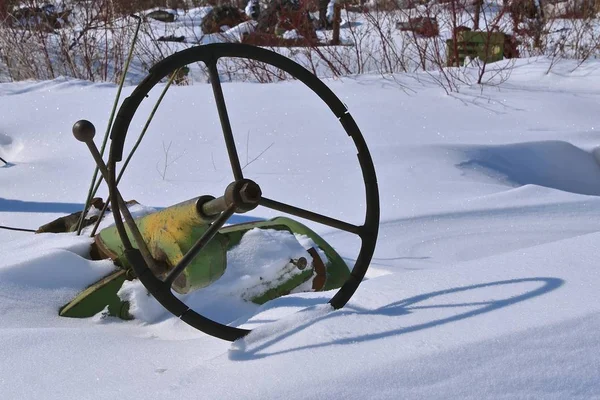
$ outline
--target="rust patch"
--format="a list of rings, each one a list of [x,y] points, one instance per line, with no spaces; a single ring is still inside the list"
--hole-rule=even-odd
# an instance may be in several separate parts
[[[321,291],[325,285],[326,281],[326,268],[323,262],[315,248],[313,247],[308,250],[308,254],[309,253],[313,259],[313,265],[316,275],[313,280],[312,289],[316,291]]]

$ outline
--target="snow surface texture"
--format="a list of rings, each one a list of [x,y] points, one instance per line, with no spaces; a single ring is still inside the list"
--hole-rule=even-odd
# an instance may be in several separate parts
[[[599,138],[600,62],[589,62],[572,72],[574,64],[565,63],[546,76],[546,61],[519,60],[508,82],[498,87],[466,87],[448,96],[424,74],[396,76],[394,80],[371,75],[327,83],[349,108],[366,138],[377,169],[382,215],[377,248],[367,278],[345,309],[334,311],[326,304],[334,293],[295,293],[261,305],[200,296],[189,304],[208,316],[256,330],[234,345],[199,333],[157,307],[139,286],[122,288],[138,298],[145,315],[128,323],[111,318],[65,319],[57,317],[57,309],[80,289],[112,270],[111,262],[87,260],[90,239],[71,235],[33,234],[0,230],[0,399],[182,399],[186,398],[301,399],[449,399],[600,399],[600,271],[597,264],[600,233]],[[364,190],[353,146],[336,119],[311,92],[295,81],[269,85],[234,83],[223,86],[245,176],[259,183],[265,196],[359,225],[364,219]],[[112,85],[60,80],[0,85],[0,153],[12,166],[0,168],[0,224],[32,228],[81,208],[94,164],[85,147],[71,137],[70,127],[77,119],[88,118],[103,132],[116,89]],[[123,196],[156,209],[202,194],[220,195],[232,178],[209,84],[171,88],[121,184]],[[350,234],[303,221],[325,237],[352,266],[360,242]],[[152,92],[131,125],[131,133],[140,130],[161,88]],[[248,215],[235,215],[234,222],[277,215],[259,207]],[[161,174],[164,163],[169,163],[164,180]],[[172,141],[169,155],[161,150]]]

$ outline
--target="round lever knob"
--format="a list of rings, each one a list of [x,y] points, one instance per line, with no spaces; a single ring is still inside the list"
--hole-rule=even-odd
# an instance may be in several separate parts
[[[72,131],[75,138],[80,141],[86,143],[93,140],[96,132],[95,126],[89,121],[85,120],[78,120],[73,126]]]

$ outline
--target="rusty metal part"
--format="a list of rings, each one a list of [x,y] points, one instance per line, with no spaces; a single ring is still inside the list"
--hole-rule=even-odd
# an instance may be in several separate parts
[[[327,275],[326,268],[316,249],[313,247],[308,250],[308,252],[313,259],[313,268],[316,274],[313,280],[312,285],[312,289],[316,291],[322,290],[326,283]]]
[[[82,211],[79,211],[59,218],[41,226],[34,233],[54,233],[75,232],[77,229],[79,221],[81,217]],[[101,197],[92,198],[91,206],[99,210],[104,207],[104,203]],[[83,220],[83,228],[97,222],[98,218],[97,214]]]

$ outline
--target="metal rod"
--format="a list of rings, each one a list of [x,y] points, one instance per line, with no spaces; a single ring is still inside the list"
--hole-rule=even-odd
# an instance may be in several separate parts
[[[184,256],[175,267],[174,269],[169,272],[164,282],[171,286],[177,278],[191,262],[201,251],[204,247],[218,232],[227,221],[235,212],[236,205],[232,204],[213,222],[200,238]]]
[[[239,180],[243,179],[243,175],[241,166],[235,144],[225,102],[216,64],[216,60],[209,63],[206,63],[217,107],[229,158],[235,180]]]
[[[0,225],[0,229],[2,229],[14,231],[29,232],[36,233],[37,231],[32,229],[22,228],[18,228],[14,227],[4,226]]]
[[[95,187],[99,187],[101,181],[100,179],[96,185],[97,174],[98,176],[98,171],[97,166],[94,170],[92,179],[86,200],[84,207],[79,219],[77,229],[77,235],[80,235],[83,228],[83,223],[90,206],[92,198],[92,194]]]
[[[130,48],[124,69],[113,105],[102,144],[99,154],[103,155],[104,153],[118,104],[125,79],[131,60],[133,56],[133,52],[140,28],[141,24],[141,19],[139,16],[131,15],[132,17],[137,18],[138,21],[132,42],[131,48]],[[78,222],[77,235],[80,235],[83,227],[83,223],[93,197],[96,193],[102,180],[102,176],[96,185],[95,183],[98,175],[98,165],[94,171],[84,209]]]
[[[228,206],[224,196],[205,202],[201,207],[203,214],[209,217],[215,216],[226,210]]]
[[[144,127],[132,149],[123,164],[116,181],[116,185],[118,185],[122,177],[124,172],[145,135],[146,132],[158,108],[172,83],[180,68],[175,71],[169,79],[166,85],[158,99],[148,118]],[[90,237],[95,235],[104,215],[106,212],[110,204],[110,197],[105,203],[103,208],[91,232]],[[95,191],[97,191],[96,187]]]
[[[261,206],[303,218],[342,230],[359,235],[360,233],[360,227],[352,224],[306,210],[273,200],[264,197],[263,196],[259,202]]]
[[[108,198],[103,207],[100,213],[99,217],[94,226],[90,234],[90,237],[93,237],[96,233],[102,220],[102,219],[108,208],[110,203],[110,198]]]
[[[149,267],[154,273],[160,272],[139,230],[120,193],[115,185],[114,189],[116,192],[120,208],[123,214],[123,216],[136,242],[137,246]],[[91,153],[96,163],[99,170],[106,181],[109,182],[109,173],[106,165],[103,160],[101,155],[92,138],[85,138],[84,141]]]

